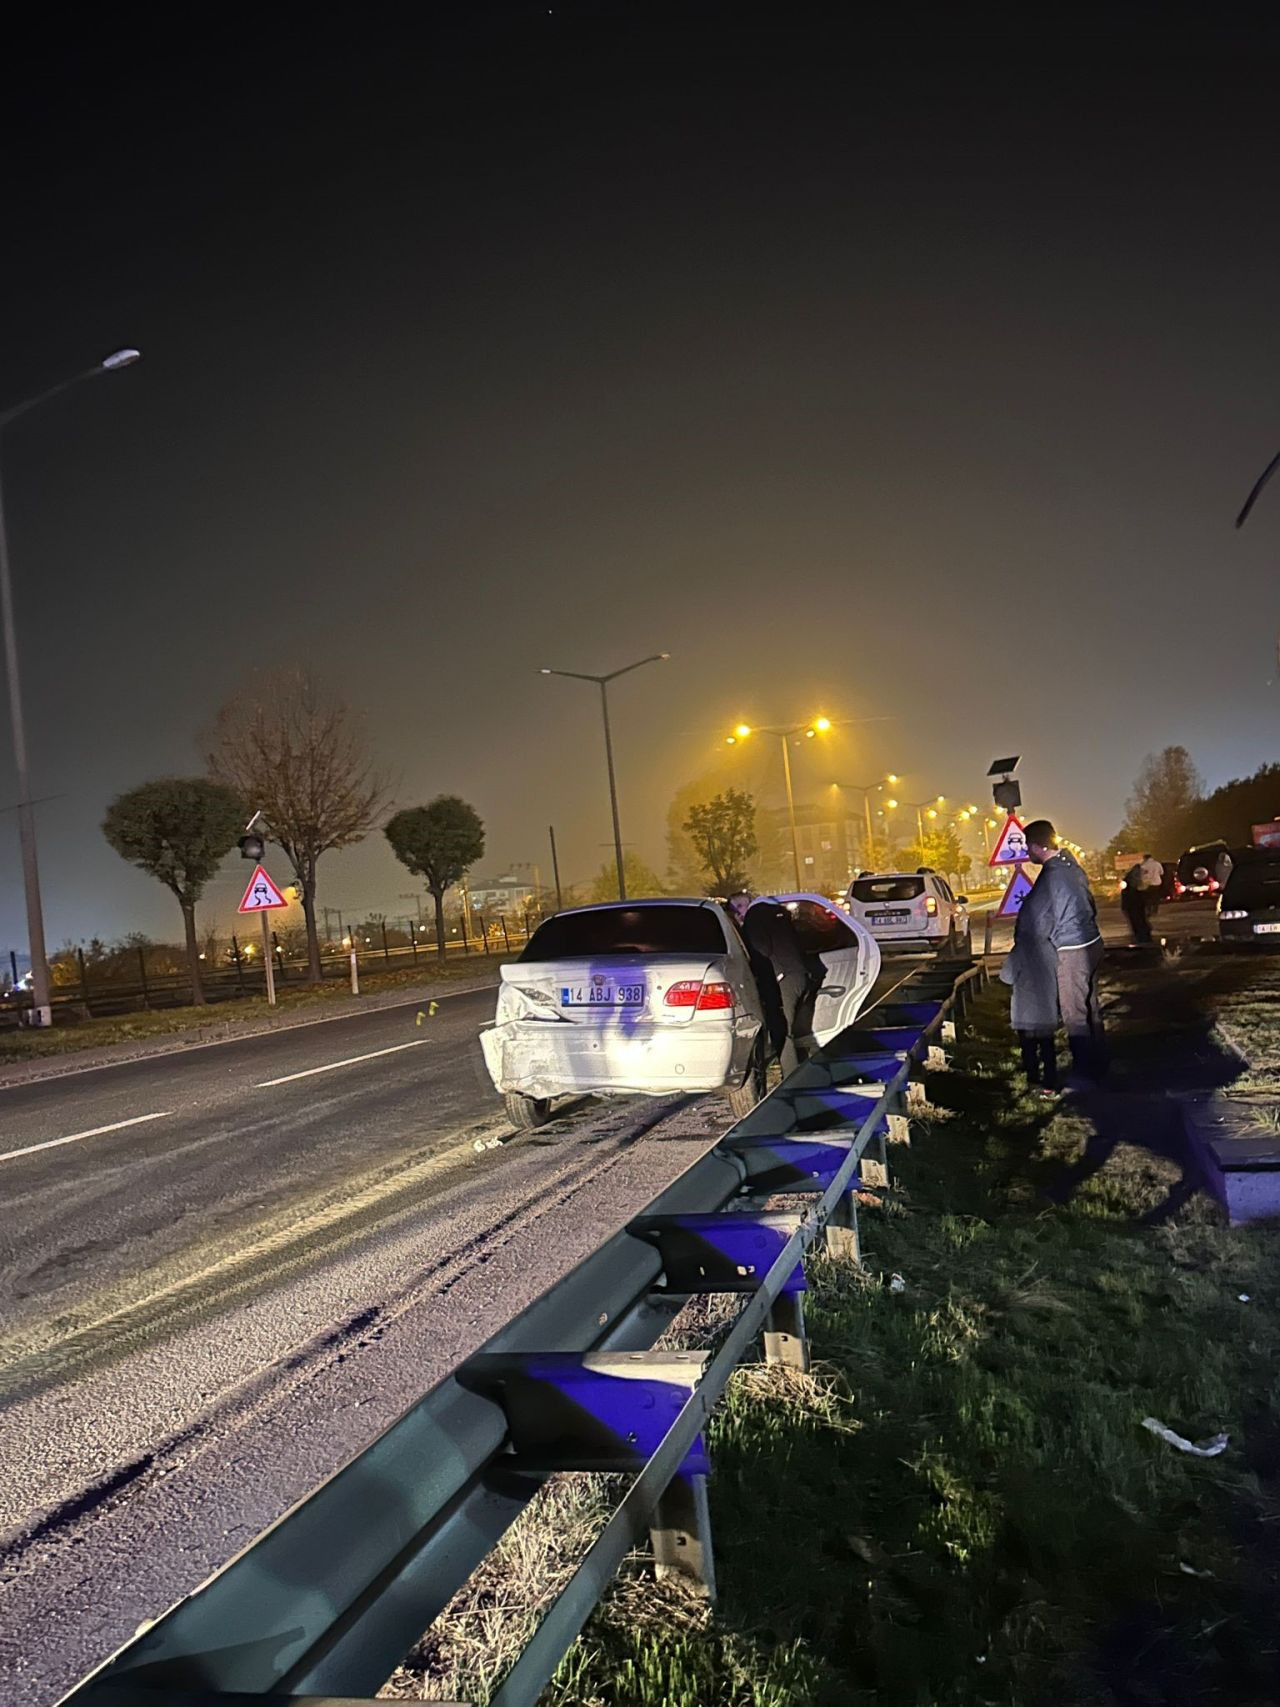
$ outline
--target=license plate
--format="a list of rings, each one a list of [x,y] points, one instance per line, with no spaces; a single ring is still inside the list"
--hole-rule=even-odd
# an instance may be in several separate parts
[[[893,924],[910,918],[910,910],[896,910],[872,913],[867,914],[868,922],[872,924]]]
[[[593,1008],[627,1008],[643,1006],[645,999],[645,987],[643,983],[618,984],[610,983],[583,983],[560,987],[560,1005],[564,1007]]]
[[[1258,923],[1253,926],[1253,930],[1255,934],[1280,934],[1280,923]]]

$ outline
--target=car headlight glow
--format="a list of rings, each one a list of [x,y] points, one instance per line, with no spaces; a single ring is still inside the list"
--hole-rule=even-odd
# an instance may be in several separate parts
[[[1248,917],[1247,911],[1242,909],[1225,909],[1220,911],[1219,917],[1223,920],[1242,920]]]

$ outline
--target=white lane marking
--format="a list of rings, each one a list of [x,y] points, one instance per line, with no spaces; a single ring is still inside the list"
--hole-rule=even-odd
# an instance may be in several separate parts
[[[319,1074],[324,1073],[429,1043],[432,1039],[420,1038],[408,1042],[294,1073],[256,1084],[254,1088],[269,1088]]]
[[[182,1042],[165,1051],[51,1073],[41,1077],[0,1083],[0,1093],[28,1089],[34,1085],[80,1077],[93,1073],[113,1071],[123,1067],[135,1067],[159,1060],[172,1060],[204,1050],[257,1041],[262,1038],[274,1037],[320,1025],[367,1017],[374,1018],[403,1009],[421,1006],[424,1001],[442,1002],[483,992],[496,992],[499,984],[486,982],[443,993],[421,995],[390,1004],[306,1019],[262,1031],[252,1032],[195,1043]],[[181,1038],[182,1033],[171,1033],[170,1038]]]
[[[76,1142],[158,1119],[170,1117],[172,1111],[160,1111],[131,1118],[52,1140],[45,1141],[0,1154],[0,1162]]]

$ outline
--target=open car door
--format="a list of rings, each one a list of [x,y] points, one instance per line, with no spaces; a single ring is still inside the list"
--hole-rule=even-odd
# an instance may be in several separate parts
[[[826,972],[813,1006],[812,1040],[822,1046],[852,1024],[868,999],[879,975],[881,959],[879,946],[869,931],[838,905],[815,893],[779,894],[777,898],[794,920],[801,946],[807,953],[819,956]]]

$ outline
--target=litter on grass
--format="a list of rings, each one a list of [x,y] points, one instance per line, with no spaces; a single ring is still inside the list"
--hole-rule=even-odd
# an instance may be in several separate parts
[[[1194,1443],[1178,1434],[1157,1419],[1146,1416],[1141,1425],[1180,1451],[1200,1457],[1215,1457],[1224,1451],[1229,1441],[1228,1433],[1220,1433],[1199,1443]]]
[[[897,1294],[905,1292],[906,1288],[906,1283],[903,1277],[900,1273],[896,1272],[892,1274],[889,1285],[890,1292]]]

